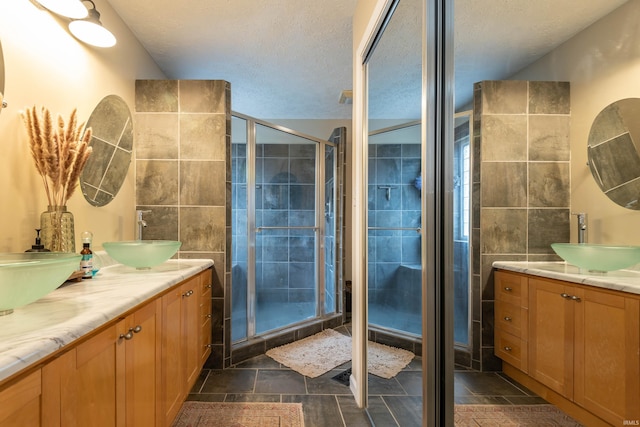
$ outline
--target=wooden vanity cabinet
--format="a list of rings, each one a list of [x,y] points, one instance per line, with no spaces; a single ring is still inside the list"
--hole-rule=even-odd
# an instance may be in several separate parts
[[[640,424],[640,299],[629,294],[598,291],[583,287],[578,287],[572,293],[581,299],[574,307],[575,330],[574,351],[574,401],[604,419],[615,425],[623,425],[626,419]]]
[[[43,367],[43,377],[45,384],[45,408],[52,408],[47,417],[42,417],[44,426],[146,426],[156,426],[156,410],[155,406],[159,381],[159,347],[158,343],[159,315],[159,301],[154,300],[127,317],[101,330]]]
[[[573,398],[574,334],[574,313],[575,303],[567,298],[562,298],[560,294],[572,295],[573,287],[565,285],[559,282],[529,278],[530,296],[529,300],[530,312],[529,335],[530,339],[529,354],[529,374],[535,379],[569,399]]]
[[[528,358],[527,354],[528,348],[528,283],[526,277],[506,273],[498,270],[495,274],[495,309],[494,346],[496,355],[524,372],[528,370]]]
[[[206,270],[183,283],[180,287],[173,290],[162,297],[162,311],[163,315],[162,328],[162,372],[161,401],[160,410],[164,425],[171,425],[188,393],[195,383],[202,367],[202,353],[201,348],[203,337],[201,316],[202,312],[202,286],[203,276],[212,274],[210,270]]]
[[[200,366],[203,366],[211,354],[212,332],[212,270],[208,270],[200,275],[200,287],[201,291],[200,302],[200,341],[199,345],[200,351]]]
[[[161,301],[157,299],[136,312],[125,320],[125,333],[133,333],[133,338],[125,340],[125,344],[126,422],[126,426],[154,426],[158,424],[156,408],[156,403],[160,393],[160,378],[161,356],[160,351]]]
[[[31,370],[0,386],[0,426],[86,427],[119,426],[145,427],[171,426],[186,396],[198,377],[204,362],[210,353],[211,327],[211,269],[207,269],[148,301],[123,317],[115,319],[69,345],[67,349],[42,361]]]
[[[496,349],[496,355],[509,365],[519,369],[536,382],[524,383],[562,408],[571,410],[570,402],[598,418],[589,419],[588,424],[608,423],[615,426],[640,421],[640,297],[634,294],[613,291],[556,280],[501,271],[496,271],[496,293],[500,282],[499,277],[511,276],[511,280],[526,280],[528,288],[528,371],[520,368]],[[546,394],[545,388],[558,394],[568,401],[555,400],[554,393]],[[496,326],[498,322],[499,309],[496,309]],[[496,306],[501,305],[500,301],[496,298]],[[505,366],[504,370],[508,373],[511,369]],[[525,377],[515,378],[522,381]]]

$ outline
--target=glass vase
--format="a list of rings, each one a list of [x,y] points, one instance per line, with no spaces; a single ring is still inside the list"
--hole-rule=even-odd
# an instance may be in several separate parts
[[[42,243],[45,248],[53,252],[68,252],[75,253],[74,217],[72,213],[68,211],[66,206],[48,206],[48,210],[41,214],[41,233]]]

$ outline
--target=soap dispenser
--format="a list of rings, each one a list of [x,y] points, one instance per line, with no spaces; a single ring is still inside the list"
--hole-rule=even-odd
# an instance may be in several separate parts
[[[80,263],[80,265],[82,272],[82,279],[93,279],[93,253],[90,247],[91,245],[93,235],[90,231],[86,231],[81,234],[83,248],[80,253],[82,256]]]
[[[36,244],[32,245],[31,249],[26,250],[25,252],[50,252],[50,250],[45,248],[43,244],[42,246],[40,235],[40,233],[41,229],[35,229],[36,233],[35,243]]]

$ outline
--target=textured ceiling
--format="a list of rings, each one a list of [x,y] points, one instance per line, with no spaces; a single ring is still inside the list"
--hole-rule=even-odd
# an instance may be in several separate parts
[[[284,118],[351,119],[351,105],[338,104],[341,91],[352,87],[352,19],[357,0],[323,0],[315,1],[281,0],[108,0],[170,79],[223,79],[232,83],[232,110],[260,118]],[[481,80],[507,78],[625,2],[627,0],[455,0],[454,49],[457,106],[470,102],[473,83]],[[386,107],[372,110],[378,117],[415,119],[416,86],[419,82],[419,20],[420,0],[401,0],[397,18],[403,13],[402,25],[390,26],[372,60],[371,86],[379,87],[370,105]]]

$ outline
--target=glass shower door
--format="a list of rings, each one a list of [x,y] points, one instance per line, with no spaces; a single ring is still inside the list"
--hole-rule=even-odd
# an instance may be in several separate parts
[[[337,285],[338,281],[338,272],[335,268],[340,265],[337,259],[337,243],[336,234],[338,231],[336,225],[337,210],[336,205],[337,198],[336,177],[336,147],[327,144],[324,148],[325,153],[324,195],[324,220],[323,224],[324,230],[323,234],[324,257],[324,299],[323,303],[324,309],[324,314],[330,314],[335,313],[338,305]]]
[[[368,140],[369,163],[368,170],[368,273],[369,323],[379,328],[390,329],[415,336],[421,336],[422,325],[421,237],[420,230],[421,216],[420,193],[420,122],[412,122],[370,132]]]
[[[317,191],[316,185],[318,144],[313,141],[258,124],[256,128],[255,179],[255,333],[259,334],[312,318],[319,314],[317,309],[319,296],[317,254],[319,229],[317,223],[316,205]]]

